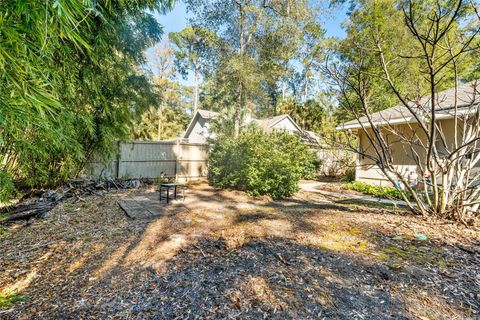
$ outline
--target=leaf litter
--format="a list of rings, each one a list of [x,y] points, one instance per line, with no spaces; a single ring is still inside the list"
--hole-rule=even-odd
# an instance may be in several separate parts
[[[251,197],[239,192],[214,190],[203,183],[191,187],[186,201],[170,205],[168,214],[148,220],[130,220],[117,205],[117,201],[128,195],[155,192],[154,187],[144,187],[139,190],[112,190],[101,195],[94,194],[83,197],[84,201],[73,198],[60,202],[45,219],[13,224],[0,237],[0,296],[23,297],[0,308],[0,318],[11,319],[77,318],[96,319],[259,319],[263,318],[282,319],[450,319],[454,318],[475,319],[480,316],[479,234],[477,230],[439,221],[429,221],[400,212],[316,201],[307,193],[299,193],[296,197],[282,201]],[[416,239],[415,234],[426,235],[426,240]]]

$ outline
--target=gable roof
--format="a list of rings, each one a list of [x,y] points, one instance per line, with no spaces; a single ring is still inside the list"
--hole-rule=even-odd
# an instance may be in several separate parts
[[[325,145],[323,140],[316,132],[304,130],[300,135],[302,140],[313,146],[314,145]]]
[[[285,114],[269,118],[261,119],[252,119],[252,122],[256,124],[265,131],[271,128],[276,124],[286,118],[287,118],[294,124],[297,129],[301,132],[302,130],[289,115]],[[195,123],[199,117],[208,120],[218,118],[220,115],[220,113],[201,109],[198,109],[189,124],[182,138],[187,138],[193,129]]]
[[[455,110],[455,101],[457,100],[457,114],[459,114],[471,112],[471,107],[480,104],[480,81],[474,81],[463,84],[457,86],[457,98],[455,96],[455,87],[436,93],[436,116],[439,120],[444,119],[453,118]],[[402,104],[371,114],[370,116],[373,124],[377,126],[410,123],[417,122],[415,118],[405,106]],[[419,117],[424,117],[431,114],[429,105],[430,103],[430,96],[426,96],[417,101],[412,101],[408,102],[409,105]],[[368,128],[371,126],[366,116],[349,121],[337,126],[337,130]]]
[[[284,115],[278,115],[280,116],[275,116],[271,118],[261,119],[252,119],[252,122],[258,125],[260,128],[265,129],[271,128],[273,125],[281,120],[286,116]]]
[[[220,114],[217,112],[211,111],[200,109],[198,109],[197,112],[202,117],[206,119],[209,119],[218,117]]]
[[[272,128],[278,123],[285,119],[287,119],[296,127],[299,132],[303,131],[289,115],[285,114],[281,115],[280,115],[269,118],[263,119],[252,119],[252,122],[256,124],[261,128],[265,130]]]

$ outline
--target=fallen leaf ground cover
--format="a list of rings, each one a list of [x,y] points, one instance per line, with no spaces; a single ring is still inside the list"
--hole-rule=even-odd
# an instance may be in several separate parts
[[[239,192],[215,190],[204,183],[191,186],[186,199],[169,205],[162,216],[147,220],[129,219],[116,203],[128,194],[144,194],[156,192],[152,187],[133,191],[116,191],[100,196],[89,196],[80,201],[70,200],[60,203],[46,219],[12,225],[0,234],[0,319],[80,319],[165,319],[226,318],[257,319],[261,318],[330,319],[477,319],[480,315],[480,236],[478,230],[442,221],[428,221],[398,209],[366,206],[303,192],[290,199],[275,202],[265,197],[255,198]],[[427,235],[427,240],[419,240],[415,234]]]

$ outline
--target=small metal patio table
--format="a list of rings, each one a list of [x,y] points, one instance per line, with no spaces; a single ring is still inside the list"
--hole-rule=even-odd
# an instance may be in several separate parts
[[[178,192],[177,188],[181,189],[182,194],[182,198],[185,199],[185,190],[187,187],[186,185],[177,183],[164,183],[160,184],[160,203],[164,197],[162,197],[162,190],[166,188],[166,201],[168,205],[170,198],[170,190],[172,189],[174,190],[173,195],[173,199],[176,199],[177,197]]]

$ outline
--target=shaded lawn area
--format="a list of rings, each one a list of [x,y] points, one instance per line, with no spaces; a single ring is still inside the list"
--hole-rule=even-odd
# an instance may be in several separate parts
[[[261,318],[330,319],[474,319],[479,317],[480,307],[480,236],[477,230],[437,221],[429,221],[409,215],[405,212],[338,201],[303,192],[291,199],[280,201],[251,197],[239,192],[214,190],[203,183],[192,187],[186,201],[170,205],[164,215],[151,220],[134,220],[127,218],[115,202],[127,195],[126,191],[112,192],[103,197],[97,196],[88,197],[82,202],[63,202],[53,210],[48,218],[25,225],[16,225],[0,232],[0,319],[78,318],[166,319],[225,318],[257,319]],[[428,241],[419,241],[413,236],[419,233],[427,235]],[[156,191],[150,188],[132,192],[142,194]]]

